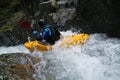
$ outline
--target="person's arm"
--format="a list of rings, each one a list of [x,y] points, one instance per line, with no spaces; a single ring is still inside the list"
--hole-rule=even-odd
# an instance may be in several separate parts
[[[44,31],[42,33],[42,38],[44,38],[48,35],[49,36],[53,35],[52,34],[49,28],[48,28],[44,29]]]
[[[42,36],[41,33],[36,32],[38,31],[33,31],[33,33],[34,37],[38,40],[42,40]]]

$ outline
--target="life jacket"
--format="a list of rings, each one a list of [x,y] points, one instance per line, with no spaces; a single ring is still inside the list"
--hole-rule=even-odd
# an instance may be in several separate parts
[[[58,30],[54,29],[49,25],[45,25],[44,29],[43,27],[43,31],[42,35],[43,39],[44,39],[48,42],[54,44],[56,40],[57,41],[59,38],[60,40],[60,34]]]
[[[52,36],[53,33],[51,28],[50,25],[46,24],[48,25],[45,25],[45,27],[43,29],[42,35],[43,39],[47,39],[47,38]]]

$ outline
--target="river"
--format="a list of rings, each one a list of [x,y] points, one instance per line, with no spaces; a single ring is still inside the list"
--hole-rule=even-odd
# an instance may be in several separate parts
[[[34,65],[37,72],[37,73],[33,75],[36,79],[37,80],[76,80],[120,80],[120,39],[114,38],[109,38],[104,34],[92,34],[91,33],[90,38],[87,42],[87,43],[82,46],[81,45],[73,46],[69,48],[61,48],[57,47],[57,45],[59,42],[59,41],[52,47],[54,47],[52,51],[44,52],[38,52],[36,51],[32,53],[33,56],[37,56],[43,59],[42,60],[39,64]],[[0,54],[6,54],[13,52],[13,53],[17,52],[21,52],[31,54],[23,45],[17,45],[19,46],[4,47],[0,47]],[[69,31],[61,33],[65,36],[70,34],[74,34],[73,32]],[[41,66],[38,65],[40,64]]]

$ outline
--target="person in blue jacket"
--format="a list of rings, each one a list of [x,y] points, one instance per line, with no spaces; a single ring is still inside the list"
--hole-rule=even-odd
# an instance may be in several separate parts
[[[51,25],[45,22],[44,19],[40,19],[38,23],[38,24],[42,30],[41,34],[40,32],[39,34],[37,31],[33,31],[33,35],[35,36],[37,40],[41,42],[44,41],[49,44],[53,45],[55,42],[56,41],[60,39],[60,35],[61,35],[59,31],[56,29],[51,27]]]

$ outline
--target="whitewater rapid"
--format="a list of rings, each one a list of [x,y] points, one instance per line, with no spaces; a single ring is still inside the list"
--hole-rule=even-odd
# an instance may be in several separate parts
[[[69,48],[65,48],[67,49],[57,47],[57,45],[59,42],[59,41],[52,47],[54,47],[52,51],[44,52],[45,53],[39,52],[33,52],[33,54],[31,55],[38,56],[43,60],[39,63],[43,66],[37,66],[37,74],[33,75],[36,79],[37,80],[41,79],[42,80],[120,80],[120,39],[114,38],[109,38],[104,34],[91,34],[90,36],[90,40],[86,41],[88,42],[82,46],[81,45],[73,46]],[[14,52],[20,52],[32,54],[22,45],[17,45],[19,46],[9,47],[2,47],[0,48],[0,52],[1,54],[5,53]],[[68,32],[63,32],[61,33],[65,35],[64,36],[72,34],[76,34],[70,31],[66,31]]]

